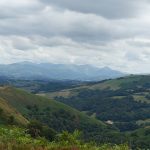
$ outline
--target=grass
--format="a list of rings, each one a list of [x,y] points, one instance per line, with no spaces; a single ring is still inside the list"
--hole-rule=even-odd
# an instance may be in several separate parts
[[[149,125],[150,127],[150,119],[145,119],[147,120],[138,120],[136,123],[141,126],[142,125],[147,126],[145,125]]]
[[[1,98],[0,99],[0,107],[2,111],[1,117],[2,115],[4,119],[6,119],[11,116],[13,115],[14,119],[17,124],[26,125],[27,125],[28,121],[28,120],[21,115],[18,111],[7,103],[7,101]]]
[[[141,102],[145,102],[150,104],[150,99],[149,101],[146,97],[145,99],[145,96],[141,95],[133,95],[135,101]]]
[[[120,100],[126,97],[124,96],[112,96],[114,97],[110,97],[116,100]]]

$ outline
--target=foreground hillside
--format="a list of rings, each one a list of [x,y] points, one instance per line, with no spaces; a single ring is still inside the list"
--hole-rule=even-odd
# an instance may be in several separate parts
[[[110,127],[94,118],[90,117],[89,117],[85,114],[78,111],[66,105],[59,102],[48,99],[43,97],[37,96],[15,88],[7,87],[2,87],[4,88],[0,88],[0,100],[2,100],[9,105],[14,109],[21,114],[23,119],[24,117],[30,121],[31,119],[35,119],[39,121],[44,124],[45,124],[59,132],[63,130],[66,130],[71,132],[75,130],[76,129],[83,131],[83,136],[84,134],[85,139],[89,139],[96,140],[100,142],[118,142],[119,136],[120,136],[119,132],[115,129],[110,129],[114,127]],[[19,114],[16,117],[15,113],[11,112],[16,121]],[[113,136],[116,136],[116,139],[113,138]],[[2,106],[1,109],[5,109]]]
[[[103,144],[99,145],[99,146],[93,143],[84,143],[84,142],[80,140],[80,133],[77,131],[71,134],[65,131],[60,134],[57,135],[55,140],[51,141],[49,141],[44,138],[39,137],[37,138],[32,138],[31,135],[27,134],[25,130],[20,128],[12,127],[13,128],[7,127],[0,127],[0,149],[3,150],[129,150],[129,146],[125,144],[117,145]]]

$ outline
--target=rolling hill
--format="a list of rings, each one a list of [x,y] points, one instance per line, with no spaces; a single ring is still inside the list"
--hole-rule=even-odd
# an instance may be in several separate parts
[[[65,89],[76,87],[85,83],[86,82],[76,81],[68,81],[52,80],[31,80],[27,79],[29,80],[23,79],[16,79],[3,76],[0,76],[0,86],[10,86],[23,89],[29,92],[34,93],[40,92],[43,91],[49,91],[47,92],[51,91],[52,92]]]
[[[27,123],[26,119],[30,121],[30,120],[35,119],[45,124],[59,132],[63,130],[66,130],[71,132],[75,130],[76,129],[82,130],[85,138],[86,136],[86,139],[90,139],[99,141],[103,142],[107,140],[112,142],[116,141],[116,143],[118,139],[113,139],[113,136],[117,136],[119,138],[120,134],[119,133],[115,128],[108,126],[104,123],[94,118],[90,117],[85,114],[62,103],[32,94],[26,92],[22,90],[10,87],[1,87],[0,90],[0,104],[4,102],[4,105],[0,105],[0,108],[4,109],[5,113],[11,113],[11,115],[16,118],[15,119],[20,119],[18,118],[24,119],[25,124]],[[15,117],[15,116],[17,112],[17,117]]]
[[[137,129],[143,126],[150,126],[149,118],[150,120],[150,76],[146,75],[132,75],[130,76],[111,80],[107,80],[99,82],[95,82],[87,84],[77,87],[69,89],[65,89],[60,91],[54,92],[42,93],[40,95],[56,99],[58,101],[62,102],[71,106],[79,110],[84,112],[90,116],[94,116],[95,118],[109,123],[110,122],[112,123],[122,131],[129,131]]]

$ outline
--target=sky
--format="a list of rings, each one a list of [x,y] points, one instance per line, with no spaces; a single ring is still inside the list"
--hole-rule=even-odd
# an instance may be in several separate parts
[[[37,63],[49,62],[50,63],[75,64],[88,64],[100,67],[108,66],[114,69],[129,73],[150,73],[150,0],[0,0],[0,64],[6,64],[24,61],[29,61]]]

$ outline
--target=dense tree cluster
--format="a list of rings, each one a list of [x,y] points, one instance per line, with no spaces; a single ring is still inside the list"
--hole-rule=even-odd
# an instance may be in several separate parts
[[[85,112],[89,115],[95,114],[96,118],[104,121],[111,120],[114,122],[119,122],[115,125],[122,131],[129,131],[137,128],[136,121],[139,120],[144,120],[148,118],[150,118],[150,104],[145,102],[137,101],[134,100],[133,94],[139,92],[137,89],[131,89],[129,90],[124,87],[120,89],[115,91],[111,90],[94,90],[86,89],[78,91],[78,94],[74,96],[66,98],[62,97],[55,97],[55,99],[59,101],[69,105],[76,108],[77,109]],[[120,98],[115,98],[118,96]]]

